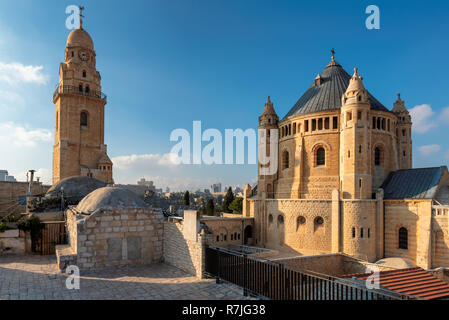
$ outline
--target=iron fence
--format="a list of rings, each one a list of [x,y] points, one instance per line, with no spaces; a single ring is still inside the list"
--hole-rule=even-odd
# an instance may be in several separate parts
[[[371,290],[349,279],[342,279],[329,276],[319,276],[315,274],[310,274],[289,269],[280,263],[249,256],[245,254],[217,247],[206,246],[206,274],[218,281],[224,280],[242,287],[245,295],[250,295],[277,300],[390,300],[409,299],[409,297],[392,292],[384,292],[387,290]]]

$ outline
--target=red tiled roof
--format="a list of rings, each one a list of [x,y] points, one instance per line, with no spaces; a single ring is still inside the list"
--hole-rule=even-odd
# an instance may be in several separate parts
[[[380,285],[389,290],[402,294],[410,295],[420,299],[440,299],[445,297],[449,297],[449,284],[441,280],[430,273],[419,267],[410,268],[386,271],[379,271],[379,277]],[[342,277],[345,278],[350,278],[355,277],[361,280],[366,280],[373,273],[357,273],[355,274],[347,274]]]

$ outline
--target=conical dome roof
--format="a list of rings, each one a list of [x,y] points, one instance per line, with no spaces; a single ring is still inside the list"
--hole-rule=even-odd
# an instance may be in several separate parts
[[[322,76],[318,86],[315,81],[310,88],[305,92],[287,114],[284,119],[294,116],[324,111],[339,109],[341,108],[341,98],[348,87],[351,77],[342,67],[340,64],[335,61],[331,61],[320,74]],[[377,110],[390,111],[369,93],[368,92],[371,109]]]

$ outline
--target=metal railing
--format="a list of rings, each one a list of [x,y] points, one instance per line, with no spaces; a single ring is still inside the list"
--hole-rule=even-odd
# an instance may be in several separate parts
[[[58,94],[73,94],[90,97],[100,99],[106,102],[107,100],[107,95],[100,91],[90,90],[86,92],[86,90],[82,90],[78,87],[73,86],[69,85],[65,85],[63,86],[57,86],[54,93],[53,98],[54,99],[56,98]]]
[[[215,278],[218,284],[222,280],[232,283],[243,288],[244,295],[248,295],[277,300],[391,300],[410,299],[410,297],[385,290],[369,290],[359,282],[348,279],[342,279],[328,276],[313,274],[291,270],[279,263],[250,256],[222,248],[206,246],[206,275]]]

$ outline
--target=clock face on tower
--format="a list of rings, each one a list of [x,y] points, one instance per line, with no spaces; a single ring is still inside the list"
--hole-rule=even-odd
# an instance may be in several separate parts
[[[88,52],[83,50],[79,51],[79,56],[82,61],[86,61],[89,60],[89,56],[90,57]]]

